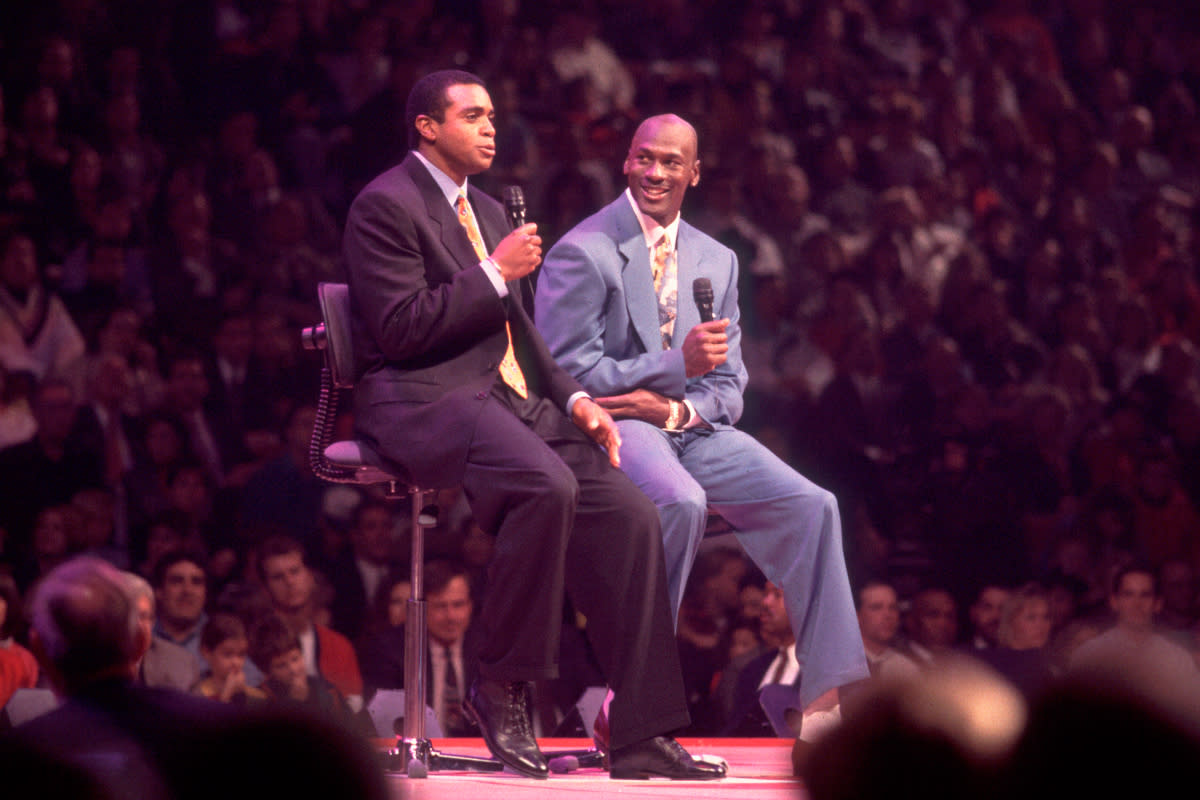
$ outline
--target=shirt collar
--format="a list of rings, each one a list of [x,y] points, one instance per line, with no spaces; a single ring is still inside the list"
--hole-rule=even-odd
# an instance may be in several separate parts
[[[465,179],[461,185],[455,184],[453,180],[437,167],[418,151],[412,150],[413,154],[426,168],[433,178],[451,206],[456,206],[457,199],[460,194],[466,195],[468,190],[468,183]]]
[[[631,206],[640,225],[648,248],[653,248],[664,232],[668,235],[672,251],[676,249],[678,240],[677,236],[681,215],[677,213],[673,220],[665,227],[658,224],[658,222],[643,214],[638,207],[630,189],[626,188],[624,194]]]

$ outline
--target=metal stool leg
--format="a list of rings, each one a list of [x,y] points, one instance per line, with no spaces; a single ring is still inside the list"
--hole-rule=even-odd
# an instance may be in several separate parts
[[[450,770],[471,771],[500,771],[504,768],[500,761],[488,757],[445,754],[434,749],[426,735],[424,709],[427,682],[426,657],[427,640],[423,572],[425,529],[436,524],[436,509],[426,510],[423,506],[425,492],[417,487],[409,487],[412,508],[411,593],[408,603],[405,638],[405,714],[402,733],[395,748],[387,753],[387,771],[402,772],[413,778],[425,778],[430,771]]]

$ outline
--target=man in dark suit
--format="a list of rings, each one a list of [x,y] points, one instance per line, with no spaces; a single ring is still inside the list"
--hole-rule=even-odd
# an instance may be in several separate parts
[[[474,618],[474,605],[471,598],[468,570],[462,562],[446,559],[433,559],[425,563],[424,580],[428,645],[426,663],[426,704],[434,711],[443,736],[478,736],[478,730],[462,712],[461,703],[464,691],[477,678],[480,629]],[[404,688],[405,626],[394,626],[363,638],[360,642],[358,650],[366,691]]]
[[[229,717],[228,707],[171,690],[134,685],[136,666],[151,643],[149,627],[137,623],[137,608],[124,575],[106,562],[90,557],[78,557],[55,568],[39,583],[31,602],[32,644],[55,687],[66,699],[61,706],[16,728],[15,735],[33,748],[86,770],[115,796],[177,797],[188,784],[184,776],[192,770],[189,753]]]
[[[414,85],[405,108],[411,154],[363,188],[349,210],[343,246],[353,314],[352,330],[358,362],[354,414],[358,435],[372,444],[405,477],[430,488],[462,485],[477,524],[497,541],[480,613],[483,640],[477,681],[467,690],[464,707],[478,723],[491,752],[512,769],[532,777],[546,777],[549,769],[530,728],[530,681],[556,678],[559,630],[565,591],[588,620],[588,632],[613,692],[611,774],[616,777],[714,778],[724,772],[694,761],[667,733],[689,722],[668,609],[662,549],[654,506],[618,471],[620,439],[613,421],[552,358],[526,312],[531,294],[526,278],[541,260],[541,240],[533,223],[509,232],[501,205],[466,181],[490,166],[496,152],[493,104],[480,79],[466,72],[444,71],[425,76]]]
[[[761,691],[768,685],[783,685],[798,689],[801,684],[802,668],[796,658],[794,649],[795,639],[781,589],[768,581],[765,590],[760,612],[760,632],[764,640],[771,648],[746,664],[738,674],[734,696],[733,709],[721,735],[726,736],[772,736],[776,733],[760,702]]]

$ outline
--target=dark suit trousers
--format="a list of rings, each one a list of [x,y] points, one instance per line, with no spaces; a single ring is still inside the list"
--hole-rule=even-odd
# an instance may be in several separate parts
[[[480,675],[499,681],[557,678],[557,655],[564,591],[587,620],[587,632],[614,695],[611,710],[612,746],[617,747],[684,726],[689,722],[670,614],[657,509],[621,472],[610,465],[606,454],[549,400],[532,396],[523,400],[497,381],[477,421],[462,485],[477,523],[497,540],[480,617],[485,639],[480,654]]]

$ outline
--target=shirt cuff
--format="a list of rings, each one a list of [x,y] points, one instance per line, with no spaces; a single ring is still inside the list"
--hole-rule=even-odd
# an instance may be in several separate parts
[[[566,405],[566,410],[568,417],[571,417],[575,403],[579,400],[585,398],[590,398],[590,395],[584,391],[578,391],[569,396]]]
[[[499,268],[493,259],[489,257],[480,262],[480,266],[500,297],[502,298],[507,297],[509,293],[508,288],[502,276]]]
[[[687,421],[681,429],[685,430],[702,425],[708,425],[700,416],[691,401],[685,398],[683,401],[689,412],[689,416]]]

